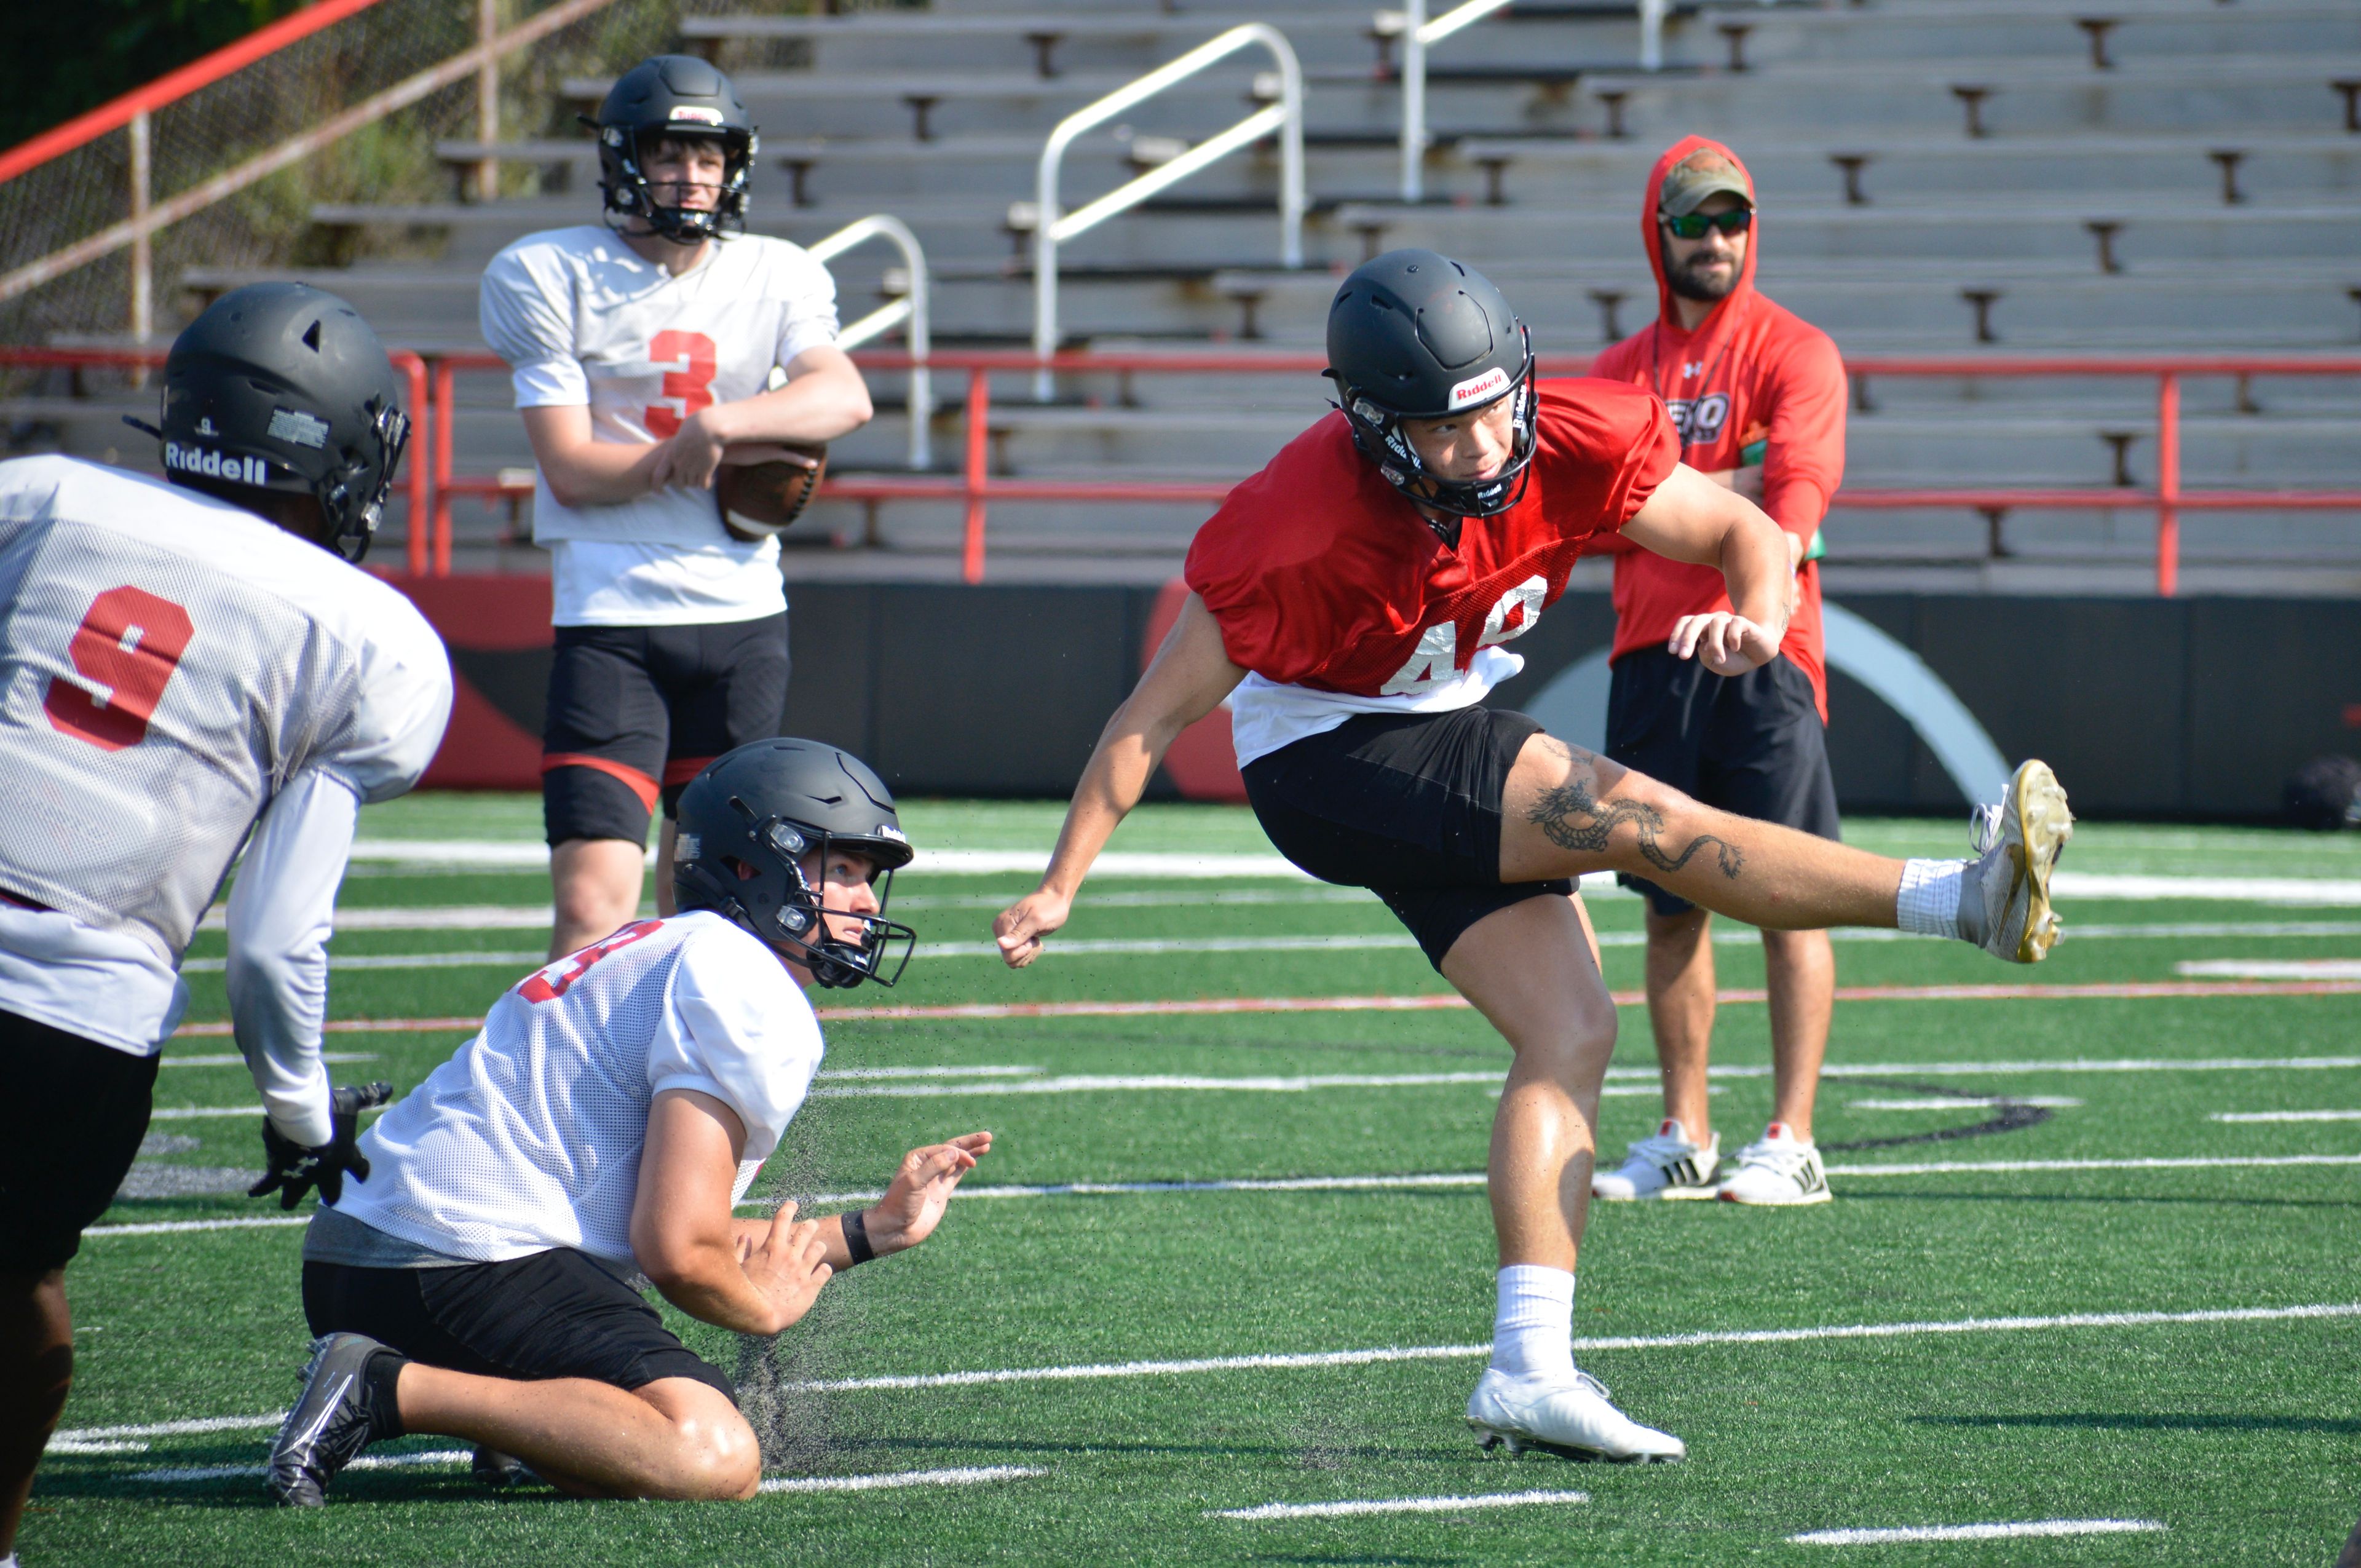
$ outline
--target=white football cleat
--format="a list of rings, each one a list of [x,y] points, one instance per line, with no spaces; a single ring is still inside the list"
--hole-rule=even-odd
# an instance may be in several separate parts
[[[1693,1143],[1679,1120],[1666,1118],[1654,1135],[1629,1144],[1626,1162],[1617,1170],[1593,1174],[1593,1197],[1612,1201],[1654,1199],[1711,1199],[1715,1176],[1719,1165],[1719,1135],[1707,1146]]]
[[[1980,857],[1965,866],[1960,916],[1961,933],[2003,960],[2031,964],[2044,959],[2061,931],[2049,902],[2050,873],[2071,833],[2073,821],[2064,792],[2047,763],[2028,759],[2015,771],[2002,804],[1979,807],[1971,816],[1971,841]]]
[[[1738,1155],[1738,1169],[1718,1190],[1722,1201],[1745,1204],[1784,1206],[1819,1204],[1833,1199],[1815,1144],[1796,1140],[1785,1124],[1773,1122],[1761,1140],[1744,1146]]]
[[[1466,1420],[1486,1452],[1504,1443],[1512,1457],[1531,1447],[1578,1461],[1603,1460],[1618,1463],[1676,1462],[1686,1457],[1686,1445],[1675,1436],[1634,1422],[1610,1402],[1608,1389],[1596,1378],[1576,1369],[1568,1376],[1515,1377],[1488,1367],[1468,1402]]]

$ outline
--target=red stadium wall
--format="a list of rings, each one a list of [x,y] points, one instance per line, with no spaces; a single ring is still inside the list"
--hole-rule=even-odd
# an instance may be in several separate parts
[[[2361,665],[2321,652],[2361,643],[2361,601],[2344,599],[2027,598],[1895,594],[1844,596],[1846,606],[1918,654],[1979,718],[2005,757],[2049,760],[2086,816],[2259,820],[2277,816],[2280,784],[2309,757],[2361,751]],[[1107,717],[1125,697],[1180,609],[1181,588],[803,583],[791,587],[789,731],[844,745],[868,759],[895,789],[916,794],[1052,797],[1070,792]],[[543,577],[478,576],[397,582],[445,637],[458,680],[453,726],[425,783],[446,788],[537,789],[542,709],[551,656],[550,586]],[[1849,812],[1949,814],[1959,793],[1904,717],[1839,671],[1832,675],[1829,749],[1840,806]],[[1499,707],[1531,704],[1556,674],[1609,642],[1614,614],[1604,592],[1569,592],[1517,646],[1528,665],[1495,695]],[[1154,785],[1162,798],[1241,799],[1224,711],[1186,731]]]
[[[551,582],[546,576],[489,576],[389,578],[390,582],[412,599],[443,638],[451,653],[455,678],[455,707],[443,745],[422,782],[426,788],[535,790],[539,789],[542,710],[553,643]]]

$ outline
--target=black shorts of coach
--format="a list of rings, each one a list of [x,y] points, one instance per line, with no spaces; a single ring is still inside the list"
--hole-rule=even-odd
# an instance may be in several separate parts
[[[82,1232],[108,1210],[136,1159],[148,1124],[159,1056],[136,1056],[13,1013],[0,1013],[0,1274],[43,1274],[63,1267],[78,1252]]]
[[[552,846],[575,839],[619,839],[644,844],[652,816],[660,803],[667,817],[674,814],[680,791],[708,762],[738,746],[780,734],[789,674],[786,617],[783,614],[746,621],[642,627],[557,627],[545,718],[543,781],[546,838]]]
[[[1657,647],[1630,652],[1612,663],[1606,751],[1609,759],[1716,808],[1835,839],[1841,835],[1822,723],[1808,674],[1784,655],[1743,675],[1724,677]],[[1642,878],[1619,872],[1619,882],[1644,894],[1656,915],[1669,918],[1687,912],[1694,905]]]
[[[735,1402],[735,1388],[728,1376],[687,1349],[627,1278],[628,1271],[576,1250],[557,1248],[500,1262],[438,1266],[372,1267],[308,1259],[303,1264],[302,1289],[306,1320],[314,1336],[345,1331],[367,1335],[423,1364],[464,1373],[517,1380],[583,1377],[631,1392],[661,1379],[685,1377],[708,1385]]]
[[[1503,795],[1519,751],[1542,727],[1525,715],[1477,706],[1437,715],[1358,715],[1334,730],[1299,740],[1241,768],[1249,800],[1271,843],[1294,864],[1322,881],[1374,891],[1407,927],[1437,970],[1459,937],[1487,916],[1529,898],[1572,894],[1570,879],[1503,884],[1499,872]]]

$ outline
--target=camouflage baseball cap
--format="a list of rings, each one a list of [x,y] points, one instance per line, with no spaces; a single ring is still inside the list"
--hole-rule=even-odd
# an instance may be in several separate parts
[[[1729,192],[1752,206],[1755,195],[1745,175],[1725,155],[1705,148],[1684,159],[1666,174],[1659,194],[1659,211],[1666,216],[1680,217],[1695,212],[1706,200],[1718,193]]]

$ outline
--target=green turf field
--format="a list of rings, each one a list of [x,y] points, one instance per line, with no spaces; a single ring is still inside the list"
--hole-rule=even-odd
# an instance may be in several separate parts
[[[1000,1471],[960,1485],[779,1492],[740,1505],[574,1504],[541,1488],[481,1493],[442,1439],[411,1438],[341,1479],[324,1511],[273,1511],[255,1471],[304,1356],[296,1229],[273,1225],[93,1234],[72,1268],[79,1378],[20,1543],[31,1568],[55,1563],[2328,1563],[2361,1507],[2361,1119],[2219,1122],[2214,1115],[2361,1108],[2361,996],[2273,966],[2361,962],[2361,907],[2327,898],[2092,897],[2064,901],[2069,940],[2032,972],[1927,940],[1839,939],[1839,1004],[1817,1128],[1839,1201],[1793,1212],[1701,1203],[1599,1208],[1583,1255],[1576,1334],[1609,1343],[1579,1353],[1631,1414],[1688,1441],[1688,1464],[1641,1469],[1479,1456],[1459,1418],[1491,1324],[1491,1236],[1478,1173],[1505,1047],[1465,1009],[1094,1013],[1099,1004],[1219,998],[1438,998],[1445,990],[1373,899],[1292,880],[1095,880],[1067,936],[1108,946],[1011,975],[974,950],[1022,876],[906,875],[895,899],[929,945],[898,989],[824,995],[828,1006],[1070,1003],[1055,1015],[833,1019],[828,1076],[756,1191],[849,1195],[878,1184],[905,1146],[984,1126],[999,1142],[970,1185],[1006,1187],[1436,1176],[1427,1184],[1056,1193],[962,1199],[927,1248],[848,1276],[774,1345],[675,1321],[741,1387],[781,1479]],[[398,962],[338,970],[331,1009],[339,1021],[471,1017],[521,974],[546,930],[456,927],[437,915],[419,928],[345,928],[335,954]],[[2067,869],[2118,876],[2361,880],[2361,842],[2267,832],[2086,826]],[[133,1186],[104,1224],[138,1227],[276,1214],[220,1189],[260,1165],[256,1116],[162,1116]],[[545,905],[541,872],[379,861],[356,866],[346,911]],[[200,972],[156,1098],[170,1110],[251,1106],[216,972]],[[442,795],[371,810],[368,840],[532,839],[533,801]],[[1721,1013],[1716,1116],[1728,1149],[1758,1134],[1768,1102],[1764,1009],[1741,1001]],[[905,823],[927,849],[1046,849],[1054,807],[915,803]],[[2150,1521],[2162,1531],[1957,1542],[1790,1544],[1803,1531],[2053,1520]],[[466,1035],[454,1028],[334,1035],[338,1078],[414,1085]],[[1118,850],[1267,853],[1242,811],[1170,806],[1140,813]],[[1601,1136],[1612,1157],[1657,1117],[1644,1011],[1628,1006]],[[1587,1499],[1311,1518],[1223,1518],[1261,1505],[1450,1499],[1532,1491]],[[1593,899],[1611,986],[1639,985],[1638,904]],[[1889,852],[1956,852],[1952,823],[1857,822],[1850,837]],[[1725,930],[1722,985],[1760,986],[1760,946]],[[2039,998],[1959,991],[2028,983],[2102,992]]]

